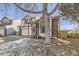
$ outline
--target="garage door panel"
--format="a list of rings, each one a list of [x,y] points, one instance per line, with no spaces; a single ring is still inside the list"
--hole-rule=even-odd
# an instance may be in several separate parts
[[[31,37],[32,33],[32,28],[28,27],[30,28],[26,27],[22,27],[22,35],[26,35],[26,36],[30,35]]]
[[[1,36],[5,36],[5,28],[4,27],[0,27],[0,34]]]

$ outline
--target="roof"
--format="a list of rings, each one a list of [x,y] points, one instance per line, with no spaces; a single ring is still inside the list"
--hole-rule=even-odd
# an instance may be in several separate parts
[[[53,16],[55,17],[51,16],[49,17],[53,19],[58,19],[58,20],[62,17],[60,16]]]
[[[37,18],[33,16],[26,15],[21,19],[24,20],[25,18],[26,17]]]
[[[0,21],[3,21],[1,20],[7,19],[11,21],[12,20],[8,17],[4,16]]]

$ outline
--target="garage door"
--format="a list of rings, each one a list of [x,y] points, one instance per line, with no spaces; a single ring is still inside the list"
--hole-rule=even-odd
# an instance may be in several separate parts
[[[16,34],[14,29],[12,28],[7,28],[6,31],[6,35],[15,35]]]
[[[22,35],[29,36],[33,35],[32,34],[32,28],[30,27],[22,27],[21,29]]]
[[[5,36],[5,28],[4,27],[0,27],[0,34],[1,36]]]

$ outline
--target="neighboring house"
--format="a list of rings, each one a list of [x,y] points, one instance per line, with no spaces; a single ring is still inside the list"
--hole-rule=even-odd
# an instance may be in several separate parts
[[[19,26],[21,26],[21,20],[19,19],[15,20],[12,21],[14,22],[10,25],[4,27],[6,27],[6,35],[9,35],[14,34],[15,35],[18,31],[19,33]]]
[[[35,17],[31,17],[31,16],[25,16],[25,17],[23,17],[22,19],[18,19],[18,20],[13,20],[12,21],[6,17],[5,17],[1,20],[0,24],[1,23],[1,26],[4,26],[6,30],[6,33],[4,32],[6,35],[12,35],[12,34],[15,34],[19,32],[20,34],[22,34],[22,35],[28,35],[28,32],[29,32],[29,35],[32,35],[32,33],[33,31],[32,31],[33,24],[32,23],[35,22],[36,19],[35,19]],[[29,24],[29,27],[28,27],[28,24]],[[7,25],[6,27],[5,25]],[[20,31],[21,28],[21,31]],[[20,32],[21,32],[21,33]]]
[[[0,24],[1,26],[10,25],[13,23],[12,20],[7,17],[5,17],[0,20]]]
[[[21,19],[21,35],[23,35],[30,36],[28,35],[32,36],[33,32],[32,34],[33,30],[32,32],[33,27],[33,23],[34,21],[35,23],[36,19],[35,17],[26,15],[25,17]]]
[[[11,18],[5,17],[1,19],[0,22],[0,35],[5,36],[7,32],[8,29],[5,27],[10,25],[14,22],[10,19]],[[11,33],[10,30],[9,33]]]
[[[18,32],[19,31],[19,26],[21,25],[21,20],[13,20],[7,17],[4,17],[0,22],[1,23],[1,26],[0,27],[2,27],[0,28],[1,31],[0,32],[1,35],[3,35],[3,33],[6,33],[4,35],[13,35],[13,34],[16,34],[16,32]],[[4,28],[3,30],[1,28]],[[4,30],[4,29],[6,29]],[[5,31],[6,30],[6,32]],[[1,32],[2,31],[2,32]]]

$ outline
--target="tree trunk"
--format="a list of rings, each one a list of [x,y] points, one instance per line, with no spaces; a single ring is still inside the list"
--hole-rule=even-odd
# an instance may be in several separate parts
[[[50,37],[50,23],[48,18],[46,16],[45,19],[45,35],[46,33],[45,38],[46,38],[45,41],[46,43],[50,43],[51,42]]]
[[[50,43],[51,42],[50,37],[50,21],[49,23],[50,20],[48,14],[47,5],[49,4],[45,3],[43,5],[43,15],[45,22],[45,41],[46,43]]]

